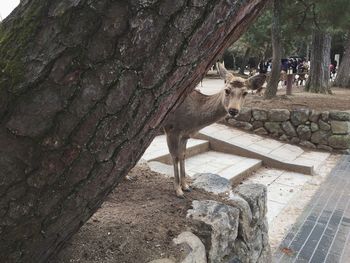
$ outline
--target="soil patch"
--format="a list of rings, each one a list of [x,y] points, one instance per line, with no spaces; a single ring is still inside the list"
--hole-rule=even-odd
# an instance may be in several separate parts
[[[293,92],[291,96],[286,96],[286,91],[283,89],[279,90],[276,97],[272,99],[268,100],[265,99],[261,96],[253,95],[255,96],[249,96],[246,101],[245,107],[253,107],[267,109],[287,109],[291,110],[301,108],[307,108],[322,111],[338,110],[342,111],[346,111],[350,110],[350,89],[338,88],[332,88],[333,94],[318,94],[306,92],[303,89],[303,87],[298,88],[293,86]]]
[[[215,200],[228,203],[218,196],[199,190],[194,190],[190,193],[186,193],[186,199],[177,198],[173,189],[173,179],[165,177],[152,171],[145,165],[140,165],[135,167],[109,196],[102,206],[69,242],[66,246],[51,263],[66,263],[70,262],[99,263],[121,263],[148,262],[155,259],[164,258],[185,258],[184,247],[174,246],[171,240],[182,232],[193,228],[193,221],[186,219],[187,210],[191,208],[192,200]]]

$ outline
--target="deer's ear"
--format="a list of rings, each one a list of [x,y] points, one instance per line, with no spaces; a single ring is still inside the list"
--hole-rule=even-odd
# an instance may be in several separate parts
[[[217,64],[216,62],[216,66],[219,74],[221,78],[225,80],[226,82],[230,82],[230,81],[234,76],[229,72],[228,71],[224,66],[222,63],[218,62]]]
[[[265,82],[266,80],[266,75],[264,74],[260,74],[253,76],[247,79],[246,82],[247,88],[251,90],[257,90],[261,88]]]

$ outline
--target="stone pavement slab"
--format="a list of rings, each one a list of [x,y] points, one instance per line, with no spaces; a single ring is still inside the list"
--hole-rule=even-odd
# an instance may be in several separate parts
[[[301,193],[301,187],[313,178],[308,175],[292,172],[277,169],[265,168],[261,168],[254,173],[245,180],[244,179],[243,183],[256,183],[265,185],[267,188],[268,208],[267,217],[269,224],[273,223],[274,219],[279,215],[286,206],[290,200],[296,196]]]
[[[274,262],[318,262],[343,263],[350,262],[350,189],[350,156],[343,156],[340,162],[333,169],[331,173],[315,194],[287,235],[286,235],[274,257]]]
[[[207,151],[209,152],[202,153],[186,159],[185,164],[186,168],[186,172],[188,176],[193,177],[197,174],[202,173],[210,173],[217,174],[231,181],[231,183],[235,183],[242,178],[241,177],[246,175],[245,173],[259,168],[261,165],[261,161],[253,159],[212,151]],[[148,163],[152,170],[169,176],[173,176],[173,169],[172,165],[165,164],[158,162],[152,161]]]
[[[202,129],[196,137],[200,139],[209,140],[212,150],[234,153],[243,156],[262,160],[266,164],[273,167],[299,172],[307,174],[312,174],[330,155],[329,153],[312,151],[306,151],[302,148],[294,145],[280,142],[254,134],[245,133],[237,129],[220,124],[213,124]]]

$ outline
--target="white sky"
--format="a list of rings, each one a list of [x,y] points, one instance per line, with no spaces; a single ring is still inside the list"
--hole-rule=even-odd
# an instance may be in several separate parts
[[[0,0],[0,19],[3,19],[7,17],[11,12],[19,3],[21,1],[17,0]]]

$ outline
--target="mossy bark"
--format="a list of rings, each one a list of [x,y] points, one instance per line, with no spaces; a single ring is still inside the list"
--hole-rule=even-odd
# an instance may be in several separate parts
[[[202,78],[205,72],[232,42],[238,38],[264,7],[266,0],[250,0],[228,1],[224,0],[184,1],[162,0],[144,1],[31,0],[21,2],[20,6],[1,24],[0,43],[0,119],[0,256],[2,262],[47,262],[97,209],[108,194],[134,165],[152,140],[167,113],[177,106]]]

